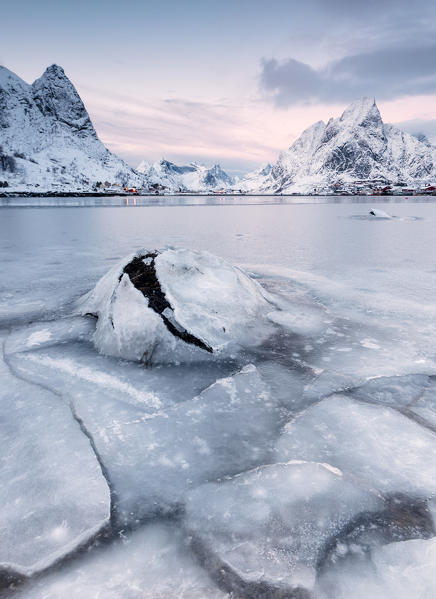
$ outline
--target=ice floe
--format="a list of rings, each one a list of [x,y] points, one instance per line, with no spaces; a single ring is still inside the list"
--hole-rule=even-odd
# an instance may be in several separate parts
[[[189,494],[186,509],[185,527],[192,538],[192,545],[200,561],[223,588],[239,597],[294,597],[309,598],[314,587],[318,565],[330,541],[340,534],[344,527],[362,513],[376,512],[383,508],[383,501],[379,496],[355,484],[339,470],[328,465],[310,462],[288,462],[260,467],[220,483],[210,483],[199,487]]]
[[[374,488],[385,494],[405,493],[414,497],[428,498],[436,495],[436,478],[435,474],[436,452],[436,435],[394,409],[380,405],[373,405],[355,400],[350,397],[335,395],[323,400],[304,411],[286,426],[277,446],[276,459],[282,461],[293,459],[327,462],[363,481],[370,487]]]
[[[97,547],[43,579],[33,581],[20,589],[12,596],[22,599],[189,599],[221,599],[227,596],[217,588],[202,569],[195,563],[181,535],[174,526],[162,524],[151,524],[134,533],[128,537],[124,536],[110,545]]]
[[[249,365],[233,376],[220,379],[195,398],[151,415],[135,407],[102,397],[99,402],[90,403],[85,395],[74,400],[75,413],[92,438],[99,456],[106,466],[113,490],[115,515],[119,523],[135,525],[142,519],[178,512],[183,505],[186,492],[201,483],[237,473],[269,460],[286,413],[271,394],[254,366]]]
[[[0,464],[0,495],[2,507],[0,525],[2,543],[0,549],[0,569],[5,577],[25,577],[46,568],[91,540],[109,524],[110,510],[110,499],[109,488],[88,439],[83,433],[73,415],[68,403],[44,388],[20,380],[11,374],[3,359],[0,363],[0,442],[3,449]]]

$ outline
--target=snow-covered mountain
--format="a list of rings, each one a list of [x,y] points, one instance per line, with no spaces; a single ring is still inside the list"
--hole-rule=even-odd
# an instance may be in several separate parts
[[[383,123],[379,110],[374,100],[367,98],[361,98],[349,106],[339,118],[329,120],[327,124],[320,121],[305,130],[289,149],[281,153],[277,161],[270,170],[251,173],[241,181],[242,188],[247,191],[268,192],[298,192],[305,193],[314,191],[327,190],[329,186],[338,183],[347,185],[359,181],[368,181],[381,180],[394,184],[409,184],[429,181],[436,177],[436,148],[425,139],[408,134],[391,125]]]
[[[137,171],[145,175],[148,181],[150,186],[156,186],[164,188],[167,191],[176,193],[180,191],[203,192],[225,190],[231,189],[234,180],[217,164],[211,167],[207,167],[200,164],[194,163],[184,166],[179,166],[162,158],[161,162],[151,163],[143,160],[137,168]]]
[[[48,67],[42,76],[30,85],[4,67],[0,66],[0,181],[7,181],[11,189],[46,191],[90,191],[98,181],[130,186],[142,184],[143,178],[123,161],[108,150],[99,139],[83,103],[74,87],[60,66],[53,65]]]

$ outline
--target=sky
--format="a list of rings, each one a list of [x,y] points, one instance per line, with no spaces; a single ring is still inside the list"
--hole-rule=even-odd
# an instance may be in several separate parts
[[[423,132],[436,144],[436,2],[432,0],[347,0],[230,0],[102,1],[21,0],[3,8],[0,42],[0,62],[31,84],[52,62],[61,65],[81,96],[102,141],[134,167],[142,160],[154,161],[163,158],[180,163],[196,161],[208,164],[219,163],[231,174],[239,174],[276,160],[280,151],[285,149],[313,122],[339,116],[349,103],[363,95],[375,98],[385,121],[395,123],[412,133]]]

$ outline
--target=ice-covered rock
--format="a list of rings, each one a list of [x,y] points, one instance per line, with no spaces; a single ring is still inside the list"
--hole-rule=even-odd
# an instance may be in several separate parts
[[[309,598],[315,582],[317,566],[330,542],[352,521],[360,514],[378,511],[384,506],[379,496],[356,485],[340,471],[325,464],[309,462],[291,462],[262,466],[223,482],[206,484],[191,492],[187,500],[185,526],[192,538],[192,545],[200,560],[223,589],[244,597],[288,597]]]
[[[110,496],[107,484],[88,438],[83,433],[74,418],[68,403],[49,391],[14,377],[2,359],[0,363],[0,442],[3,449],[0,464],[0,499],[2,507],[0,518],[1,543],[0,550],[0,569],[5,576],[27,576],[44,569],[92,539],[109,523],[110,509]]]
[[[220,379],[195,398],[163,411],[148,415],[135,407],[102,397],[91,404],[83,395],[74,401],[75,412],[92,438],[97,451],[106,467],[112,485],[115,502],[114,508],[120,522],[129,522],[159,514],[171,513],[183,506],[185,494],[190,489],[209,480],[237,473],[267,461],[271,456],[285,413],[275,402],[254,366],[249,365],[234,376]]]
[[[436,538],[429,540],[412,540],[389,544],[373,549],[371,553],[371,559],[365,560],[349,560],[344,563],[340,563],[334,568],[321,576],[315,595],[316,599],[366,599],[430,599],[436,596],[435,566],[436,562]]]
[[[392,408],[364,403],[345,396],[336,395],[325,399],[309,408],[287,425],[277,445],[276,459],[283,461],[294,459],[326,462],[352,475],[385,494],[402,493],[417,497],[426,498],[436,495],[436,435]]]
[[[231,352],[240,346],[251,346],[260,343],[268,334],[271,328],[264,317],[271,306],[265,298],[262,288],[242,271],[210,253],[183,249],[166,249],[161,251],[141,250],[123,260],[106,274],[87,297],[80,308],[83,313],[92,313],[98,317],[95,338],[96,349],[106,354],[151,363],[162,361],[175,361],[190,356],[194,359],[200,359],[206,355],[227,350]]]
[[[369,211],[369,215],[375,219],[392,219],[392,216],[385,212],[385,211],[378,209],[372,209]]]
[[[109,545],[97,547],[68,564],[64,568],[45,577],[28,583],[12,595],[18,599],[168,599],[223,599],[227,596],[218,589],[191,557],[179,531],[173,527],[160,524],[151,524]]]

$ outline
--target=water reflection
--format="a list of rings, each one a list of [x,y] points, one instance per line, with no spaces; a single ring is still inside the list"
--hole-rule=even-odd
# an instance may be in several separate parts
[[[436,196],[283,196],[279,195],[275,196],[237,195],[215,196],[198,195],[192,196],[185,195],[165,196],[124,196],[60,197],[6,197],[0,198],[0,207],[123,207],[176,206],[263,205],[310,204],[349,204],[432,203],[436,203]]]

